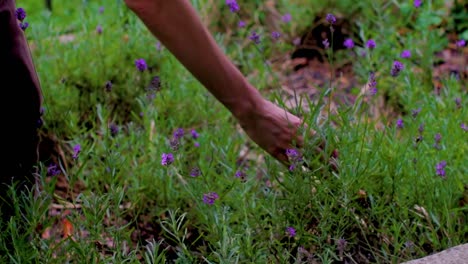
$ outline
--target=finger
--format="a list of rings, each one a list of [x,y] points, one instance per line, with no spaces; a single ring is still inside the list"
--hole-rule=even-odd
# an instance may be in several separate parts
[[[283,165],[288,166],[290,165],[290,162],[288,156],[286,154],[286,150],[284,149],[278,148],[271,152],[271,154],[272,156],[283,164]]]

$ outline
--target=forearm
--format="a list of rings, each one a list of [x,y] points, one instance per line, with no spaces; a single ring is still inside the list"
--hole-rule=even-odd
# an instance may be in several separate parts
[[[257,90],[249,84],[243,75],[233,64],[217,45],[210,33],[203,24],[188,0],[126,0],[127,4],[144,23],[148,28],[209,91],[237,117],[249,112],[261,98]]]

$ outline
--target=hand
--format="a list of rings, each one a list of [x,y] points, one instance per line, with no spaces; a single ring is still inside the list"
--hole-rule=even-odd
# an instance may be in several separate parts
[[[238,118],[240,125],[249,137],[262,148],[275,158],[287,166],[289,162],[286,152],[287,149],[296,148],[302,148],[304,143],[302,136],[298,135],[298,130],[302,124],[302,120],[296,116],[281,108],[269,101],[262,98],[248,114],[245,114]]]

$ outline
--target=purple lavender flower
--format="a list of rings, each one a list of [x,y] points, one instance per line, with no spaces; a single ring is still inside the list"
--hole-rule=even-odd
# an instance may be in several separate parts
[[[421,6],[422,2],[422,0],[414,0],[414,2],[413,3],[415,8],[419,8]]]
[[[183,128],[178,128],[174,133],[173,137],[178,139],[182,138],[184,136],[185,132]]]
[[[333,14],[329,13],[326,16],[326,21],[332,25],[336,23],[336,18]]]
[[[113,89],[112,88],[113,85],[111,81],[107,81],[105,85],[105,88],[107,92],[109,92]]]
[[[102,5],[99,9],[99,13],[102,14],[104,12],[104,8]]]
[[[190,133],[191,133],[193,139],[197,139],[199,137],[199,133],[194,129],[192,129]]]
[[[161,42],[157,41],[155,45],[156,49],[159,51],[163,50],[162,49],[162,47]]]
[[[457,97],[459,98],[455,98],[455,103],[457,108],[461,108],[461,98]]]
[[[204,203],[209,205],[213,205],[216,200],[219,199],[219,195],[215,192],[209,192],[211,193],[204,194],[203,197],[203,201]]]
[[[438,150],[440,150],[441,149],[440,142],[442,138],[441,134],[439,133],[437,133],[434,138],[435,140],[434,148]]]
[[[118,134],[119,130],[119,128],[116,124],[112,123],[110,126],[110,132],[112,137],[114,137]]]
[[[436,175],[441,176],[439,177],[445,178],[446,176],[445,168],[447,164],[447,162],[446,161],[442,161],[437,164],[436,165]]]
[[[163,166],[167,166],[173,163],[174,162],[174,158],[172,153],[163,153],[161,157],[161,163]]]
[[[243,171],[239,170],[237,170],[235,174],[236,179],[237,178],[241,178],[245,177],[245,173]]]
[[[145,71],[147,69],[147,65],[144,59],[140,58],[140,59],[135,60],[135,65],[137,69],[141,72]]]
[[[462,123],[460,127],[465,131],[468,132],[468,126],[464,123]]]
[[[344,238],[341,238],[336,241],[338,251],[341,256],[344,252],[348,243]]]
[[[402,119],[398,119],[396,122],[396,127],[400,129],[402,129],[404,127],[404,123]]]
[[[174,136],[171,140],[170,138],[169,144],[171,148],[173,151],[177,151],[178,150],[180,145],[179,138],[175,137]]]
[[[351,38],[347,38],[344,42],[343,44],[347,49],[351,49],[355,46],[354,42]]]
[[[330,44],[327,38],[323,40],[322,43],[323,44],[325,49],[328,49],[330,46]]]
[[[99,24],[96,28],[96,32],[99,34],[102,34],[103,30],[102,26],[100,25]]]
[[[190,172],[190,176],[193,177],[197,177],[201,175],[201,172],[199,168],[197,167],[193,167]]]
[[[293,41],[293,45],[295,46],[299,46],[301,43],[301,39],[297,37],[297,39],[296,37]]]
[[[20,7],[21,8],[17,8],[15,12],[16,18],[21,21],[23,21],[26,17],[26,11],[24,9]]]
[[[198,148],[199,146],[200,148],[200,143],[199,142],[195,142],[194,145],[194,146]]]
[[[421,111],[421,108],[417,108],[419,109],[413,109],[412,112],[412,117],[415,118],[418,116]]]
[[[20,24],[20,28],[24,31],[29,27],[29,23],[27,22],[21,22]]]
[[[291,14],[287,13],[282,16],[282,20],[283,22],[288,23],[290,22],[292,18]]]
[[[411,51],[409,50],[405,50],[401,53],[400,57],[406,59],[406,58],[410,58],[411,56]]]
[[[296,160],[294,159],[299,159],[300,157],[300,153],[295,149],[286,149],[286,156],[287,154],[288,158],[292,159]]]
[[[246,26],[246,22],[241,20],[241,21],[238,22],[238,27],[240,28],[244,28]]]
[[[376,47],[376,43],[375,40],[371,39],[369,39],[366,43],[366,47],[370,49],[374,49]]]
[[[402,70],[404,69],[404,64],[399,61],[395,60],[393,63],[392,69],[391,70],[391,74],[393,77],[397,77]]]
[[[235,13],[239,11],[240,9],[238,4],[236,0],[226,0],[226,4],[229,8],[232,13]]]
[[[273,40],[278,40],[280,38],[281,34],[279,32],[275,31],[271,33],[271,36]]]
[[[255,43],[255,44],[259,44],[260,42],[260,35],[258,35],[254,30],[249,37],[249,39]]]
[[[370,95],[375,95],[377,92],[377,84],[376,80],[375,73],[371,71],[369,74],[368,84]]]
[[[292,226],[291,228],[290,226],[286,228],[286,233],[290,238],[291,236],[291,238],[296,236],[296,231]]]
[[[81,146],[80,144],[76,144],[73,148],[73,153],[72,157],[73,159],[77,159],[79,154],[81,151]]]
[[[47,175],[50,176],[56,176],[60,174],[60,170],[57,165],[58,164],[53,163],[49,165],[47,169]]]
[[[464,47],[466,45],[466,41],[463,39],[461,39],[457,41],[456,44],[457,47],[460,48]]]
[[[424,124],[425,123],[419,125],[421,126],[418,127],[418,131],[421,135],[423,133],[424,129]]]

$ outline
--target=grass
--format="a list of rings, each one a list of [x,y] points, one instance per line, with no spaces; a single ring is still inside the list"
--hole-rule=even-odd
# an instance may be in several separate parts
[[[443,1],[425,1],[419,9],[404,1],[362,1],[357,4],[350,1],[278,1],[274,8],[261,1],[239,1],[241,8],[239,16],[230,13],[223,1],[192,1],[222,48],[264,95],[279,104],[283,104],[278,88],[285,73],[277,70],[274,59],[295,50],[292,40],[305,32],[315,18],[330,13],[353,22],[349,33],[357,45],[351,50],[328,50],[328,61],[334,66],[351,59],[354,75],[360,84],[353,88],[357,95],[367,83],[369,72],[376,72],[377,95],[360,94],[353,105],[340,107],[333,115],[325,118],[327,93],[337,93],[336,78],[323,88],[322,97],[307,109],[299,107],[290,110],[301,116],[326,142],[325,153],[339,149],[338,170],[332,170],[326,160],[316,155],[317,138],[307,138],[303,153],[309,167],[290,171],[252,144],[229,113],[194,79],[164,47],[157,49],[157,42],[121,1],[55,1],[52,14],[45,10],[40,1],[20,0],[16,6],[26,8],[30,25],[26,32],[44,93],[45,123],[41,131],[43,138],[56,141],[53,155],[42,157],[40,179],[41,192],[16,195],[16,214],[0,237],[13,239],[15,248],[2,257],[4,262],[21,263],[346,263],[398,263],[427,255],[468,241],[466,190],[468,183],[468,132],[460,126],[468,123],[466,80],[452,75],[432,76],[438,59],[434,54],[454,44],[450,36],[456,29],[459,38],[467,39],[468,30],[451,18],[466,15],[463,11],[455,16]],[[396,109],[391,116],[377,115],[374,110],[384,96]],[[397,77],[390,76],[393,60],[401,60],[406,66]],[[144,57],[149,67],[144,73],[137,71],[133,61]],[[257,47],[247,38],[253,29],[262,35],[261,42]],[[166,167],[161,164],[162,153],[174,154],[174,162]],[[212,192],[219,194],[212,205],[204,203],[203,196]],[[178,127],[186,131],[176,145],[171,140]],[[445,176],[437,175],[436,164],[446,161]],[[270,41],[271,30],[279,30],[282,35],[278,42]],[[372,37],[378,45],[372,50],[365,48],[365,42]],[[161,81],[160,89],[148,85],[156,75]],[[411,50],[411,59],[398,58],[403,49]],[[292,14],[292,21],[284,24],[279,17],[286,13]],[[247,22],[246,28],[236,28],[239,18]],[[248,158],[239,157],[247,145],[250,150]],[[434,92],[435,77],[440,85],[439,93]],[[189,133],[193,128],[200,134],[196,139]],[[396,127],[396,118],[404,121],[401,128]],[[190,176],[195,168],[199,170],[200,176]],[[102,34],[95,32],[98,25],[103,26]],[[306,103],[308,97],[302,96],[296,100]],[[435,137],[439,132],[442,138],[437,144]],[[17,230],[25,222],[26,231]],[[72,150],[80,144],[81,152]],[[73,40],[63,41],[65,34]]]

